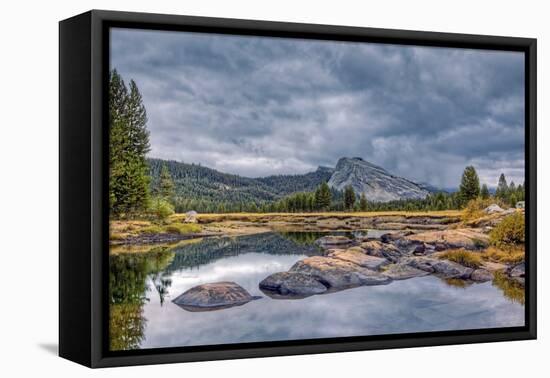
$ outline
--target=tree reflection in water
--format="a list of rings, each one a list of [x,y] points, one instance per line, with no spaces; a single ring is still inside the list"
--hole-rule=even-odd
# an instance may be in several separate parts
[[[110,325],[109,323],[110,346],[111,350],[125,350],[138,348],[143,338],[146,320],[143,315],[143,305],[146,300],[147,285],[146,280],[149,274],[156,278],[155,285],[162,301],[167,291],[166,287],[172,282],[160,273],[172,261],[174,254],[166,248],[152,249],[150,252],[137,254],[119,254],[110,256],[109,299]]]
[[[226,257],[235,256],[245,253],[290,254],[302,253],[306,255],[318,254],[319,250],[310,244],[320,235],[312,233],[305,234],[297,233],[287,233],[283,236],[275,233],[258,234],[233,238],[229,237],[205,239],[198,243],[187,244],[171,248],[165,247],[154,247],[148,252],[114,254],[110,256],[110,274],[109,289],[110,311],[110,344],[111,350],[126,350],[139,348],[144,336],[145,327],[147,320],[143,315],[143,305],[148,299],[146,293],[152,289],[147,286],[147,278],[151,279],[152,285],[159,297],[161,306],[165,303],[165,298],[172,283],[171,274],[175,271],[188,268],[198,267]]]

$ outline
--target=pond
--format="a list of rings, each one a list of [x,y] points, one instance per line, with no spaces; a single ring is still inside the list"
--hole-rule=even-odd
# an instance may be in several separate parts
[[[435,276],[420,277],[379,286],[367,286],[301,299],[273,299],[262,293],[258,287],[259,282],[272,273],[288,270],[298,260],[321,253],[312,242],[323,234],[315,233],[273,233],[227,238],[208,238],[168,248],[152,247],[150,252],[113,254],[110,258],[110,327],[111,349],[117,350],[301,339],[467,329],[524,326],[523,290],[509,282],[466,283],[462,281],[443,280]],[[241,306],[206,312],[189,312],[172,303],[173,299],[193,286],[220,281],[233,281],[261,298]]]

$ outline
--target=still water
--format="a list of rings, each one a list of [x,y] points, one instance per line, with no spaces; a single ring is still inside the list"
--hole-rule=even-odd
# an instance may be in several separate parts
[[[320,253],[312,243],[321,234],[315,233],[267,233],[249,236],[205,239],[169,248],[153,248],[147,253],[124,253],[112,255],[110,259],[110,323],[111,345],[112,350],[252,342],[448,330],[524,326],[523,289],[512,283],[499,281],[466,284],[462,281],[446,281],[434,276],[429,276],[394,282],[388,285],[362,287],[303,299],[271,299],[259,290],[258,283],[272,273],[288,270],[297,260]],[[220,281],[233,281],[262,298],[241,306],[206,312],[188,312],[170,301],[193,286]]]

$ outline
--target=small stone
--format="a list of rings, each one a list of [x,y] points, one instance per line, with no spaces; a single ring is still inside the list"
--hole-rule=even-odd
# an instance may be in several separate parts
[[[505,210],[498,205],[496,204],[491,204],[491,205],[484,209],[483,212],[487,214],[501,213]]]
[[[525,201],[518,201],[515,206],[518,209],[525,209]]]
[[[510,277],[524,277],[525,275],[525,264],[526,263],[522,262],[518,264],[509,269],[509,271],[508,273]]]
[[[481,282],[491,281],[493,278],[493,274],[487,270],[485,269],[477,269],[472,272],[470,279],[474,281]]]

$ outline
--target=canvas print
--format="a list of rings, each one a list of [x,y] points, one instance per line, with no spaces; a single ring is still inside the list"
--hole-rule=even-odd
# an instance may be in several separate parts
[[[109,115],[109,345],[111,351],[227,344],[516,327],[525,325],[525,58],[518,52],[150,30],[114,28],[110,30]]]

